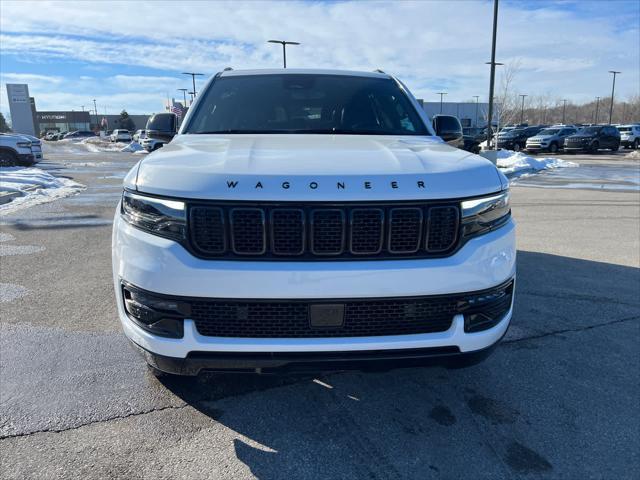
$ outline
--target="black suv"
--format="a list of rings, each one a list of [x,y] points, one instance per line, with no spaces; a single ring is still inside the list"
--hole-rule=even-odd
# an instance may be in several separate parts
[[[537,134],[545,127],[543,126],[533,126],[531,127],[515,128],[502,136],[498,135],[497,140],[497,147],[515,151],[519,151],[525,148],[527,139]]]
[[[566,137],[564,141],[564,149],[566,153],[585,152],[596,153],[601,149],[610,149],[615,152],[619,149],[621,140],[619,132],[616,127],[605,125],[593,126],[583,128],[573,135]]]

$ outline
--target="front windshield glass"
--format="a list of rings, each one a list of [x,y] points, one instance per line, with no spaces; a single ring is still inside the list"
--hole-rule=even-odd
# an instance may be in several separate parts
[[[617,127],[620,132],[628,132],[632,130],[631,127]]]
[[[265,74],[261,75],[221,77],[215,80],[203,95],[197,109],[183,132],[196,134],[221,133],[239,134],[246,133],[292,133],[400,135],[430,135],[415,109],[405,94],[393,79],[339,75],[297,74]]]
[[[602,127],[586,127],[579,131],[581,132],[578,133],[585,134],[591,134],[599,132]]]
[[[558,129],[545,129],[538,133],[539,136],[550,136],[558,134],[560,130]]]

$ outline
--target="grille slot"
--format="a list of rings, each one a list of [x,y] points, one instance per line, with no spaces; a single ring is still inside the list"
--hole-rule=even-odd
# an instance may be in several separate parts
[[[438,206],[429,208],[429,215],[428,219],[426,249],[431,252],[441,252],[449,250],[454,246],[457,239],[459,216],[459,212],[458,208],[451,206]]]
[[[319,209],[311,211],[311,248],[313,253],[317,255],[338,255],[344,251],[345,221],[345,214],[343,210],[337,209]]]
[[[190,220],[191,236],[198,249],[202,252],[208,254],[223,254],[226,250],[224,211],[220,208],[216,208],[195,206],[190,209]]]
[[[418,208],[394,208],[390,210],[389,219],[389,243],[388,248],[391,253],[416,253],[420,247],[422,232],[423,216],[422,209]]]
[[[259,255],[265,253],[266,249],[265,226],[265,221],[264,210],[257,208],[233,208],[230,213],[232,246],[234,253],[241,255]]]
[[[272,245],[273,253],[277,255],[300,255],[304,253],[305,245],[305,221],[303,209],[275,209],[271,211],[271,226]]]
[[[382,250],[383,238],[383,229],[384,213],[382,209],[363,209],[359,208],[351,210],[350,228],[351,226],[350,241],[350,251],[354,254],[377,254]]]

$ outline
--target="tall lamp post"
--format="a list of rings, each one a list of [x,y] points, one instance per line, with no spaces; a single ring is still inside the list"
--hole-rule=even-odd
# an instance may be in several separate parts
[[[196,76],[200,76],[204,75],[202,73],[188,72],[182,72],[182,74],[189,75],[193,76],[192,77],[193,91],[193,95],[195,99],[196,93],[195,82],[195,78]]]
[[[613,74],[612,90],[610,106],[609,119],[609,125],[611,125],[612,119],[614,101],[615,85],[616,75],[622,73],[619,71],[610,71],[608,72]]]
[[[268,40],[268,43],[282,44],[283,54],[283,65],[285,69],[287,68],[286,63],[286,45],[300,45],[300,43],[299,42],[280,40]]]
[[[522,125],[523,121],[524,104],[525,98],[529,95],[525,94],[521,94],[519,96],[522,98],[521,109],[520,125],[521,123]]]
[[[487,148],[491,148],[491,142],[493,135],[492,119],[493,111],[494,90],[495,76],[495,65],[503,65],[495,62],[497,28],[498,10],[498,0],[494,0],[493,22],[492,37],[492,46],[491,61],[487,63],[491,65],[490,74],[490,83],[489,100],[487,124]]]
[[[472,97],[476,99],[475,122],[474,127],[476,128],[478,127],[477,123],[478,119],[478,106],[479,96],[477,95],[475,95]]]
[[[93,99],[95,115],[95,122],[97,128],[98,126],[98,113],[97,108],[96,99]]]
[[[566,106],[567,99],[563,99],[563,107],[562,122],[563,126],[565,124],[565,120]]]
[[[440,112],[442,115],[443,111],[443,96],[447,94],[446,92],[437,92],[438,95],[440,95]]]
[[[186,93],[187,95],[188,89],[186,88],[179,88],[178,91],[183,91],[184,107],[187,108]]]
[[[596,106],[595,115],[595,119],[594,123],[597,125],[598,124],[599,112],[599,101],[601,97],[597,96],[599,97],[596,97]]]

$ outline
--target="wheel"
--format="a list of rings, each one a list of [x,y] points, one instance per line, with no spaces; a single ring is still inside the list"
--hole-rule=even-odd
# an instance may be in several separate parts
[[[592,143],[589,148],[589,152],[593,154],[597,154],[599,149],[599,143],[596,141]]]
[[[558,149],[558,144],[554,142],[550,145],[549,149],[550,153],[557,153]]]
[[[14,153],[6,150],[0,150],[0,167],[4,167],[15,166],[17,162],[17,158]]]
[[[518,152],[522,149],[521,148],[519,144],[517,142],[515,145],[514,143],[513,151]]]
[[[637,150],[638,149],[640,148],[640,139],[638,138],[636,138],[633,143],[633,148]]]
[[[619,151],[620,146],[620,142],[619,142],[613,146],[612,151],[612,152],[616,152]]]

